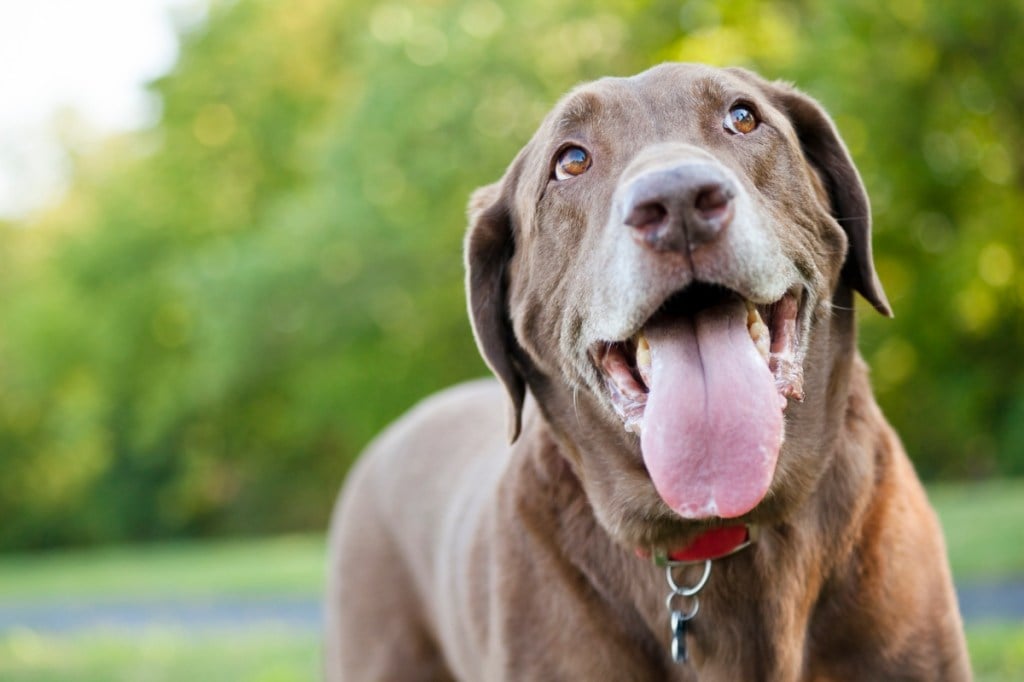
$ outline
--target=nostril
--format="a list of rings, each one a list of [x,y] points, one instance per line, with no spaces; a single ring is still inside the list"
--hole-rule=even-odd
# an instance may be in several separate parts
[[[637,228],[643,228],[649,226],[657,225],[663,222],[667,216],[668,212],[665,206],[658,202],[648,202],[633,206],[627,215],[624,220],[624,224]]]
[[[732,198],[731,193],[727,191],[725,187],[719,184],[715,184],[701,189],[697,194],[695,200],[695,207],[702,217],[709,220],[721,217],[728,211],[730,202]]]

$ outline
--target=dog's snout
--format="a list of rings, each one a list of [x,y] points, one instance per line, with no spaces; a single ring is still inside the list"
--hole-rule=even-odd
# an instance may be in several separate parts
[[[727,229],[733,218],[736,190],[731,180],[719,169],[711,164],[690,162],[646,171],[629,182],[623,195],[621,213],[624,224],[631,227],[634,239],[646,246],[658,251],[677,251],[692,249],[715,240]]]

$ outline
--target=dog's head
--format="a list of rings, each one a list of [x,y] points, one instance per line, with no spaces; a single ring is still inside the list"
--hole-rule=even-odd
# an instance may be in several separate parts
[[[869,206],[862,182],[830,119],[814,101],[786,85],[767,82],[748,71],[666,63],[632,78],[607,78],[576,88],[555,107],[500,181],[474,193],[466,249],[470,314],[481,353],[509,392],[511,437],[516,438],[527,385],[568,451],[599,518],[623,543],[649,545],[668,543],[696,527],[728,519],[759,520],[780,517],[803,500],[826,465],[829,438],[834,437],[844,401],[843,369],[852,354],[850,311],[854,289],[885,315],[890,309],[871,263]]]

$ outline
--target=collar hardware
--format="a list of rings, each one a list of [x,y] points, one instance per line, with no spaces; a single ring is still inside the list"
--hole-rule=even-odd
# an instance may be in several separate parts
[[[700,605],[698,594],[706,585],[711,573],[712,561],[732,555],[749,546],[758,538],[757,526],[736,525],[710,530],[697,538],[685,548],[671,552],[663,551],[653,551],[653,560],[657,566],[665,568],[666,581],[670,590],[665,601],[670,617],[671,653],[674,663],[686,663],[689,659],[686,640],[688,624],[699,612]],[[678,568],[697,565],[703,563],[704,569],[698,581],[691,586],[680,585],[675,579],[674,570]],[[682,608],[686,602],[690,603],[688,609]]]
[[[693,562],[687,562],[683,564],[673,563],[665,566],[666,579],[670,589],[665,602],[670,615],[671,643],[671,653],[675,663],[686,663],[689,659],[686,642],[686,633],[689,621],[693,619],[699,611],[700,605],[698,594],[706,584],[712,570],[712,560],[708,559],[704,561],[704,571],[697,583],[690,587],[680,586],[676,581],[673,575],[674,569],[680,565],[689,565]],[[690,600],[690,609],[686,611],[675,607],[686,600]]]

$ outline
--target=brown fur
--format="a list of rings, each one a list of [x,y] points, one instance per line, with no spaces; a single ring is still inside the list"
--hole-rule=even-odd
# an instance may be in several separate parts
[[[853,291],[859,292],[884,314],[889,310],[871,260],[869,208],[859,176],[827,116],[813,101],[786,85],[764,81],[750,72],[665,64],[631,79],[606,79],[580,87],[561,102],[497,184],[480,189],[471,202],[467,252],[469,309],[479,346],[503,387],[487,380],[457,387],[425,401],[373,443],[347,480],[331,525],[325,667],[331,680],[966,680],[971,676],[940,528],[902,446],[878,409],[854,344]],[[761,526],[760,540],[739,554],[716,561],[688,639],[692,660],[684,666],[671,662],[664,571],[633,554],[637,547],[678,547],[713,522],[684,521],[665,506],[648,479],[637,441],[613,412],[586,349],[609,327],[637,325],[671,292],[702,276],[731,287],[756,288],[774,276],[743,255],[746,246],[717,247],[683,258],[630,251],[609,227],[618,186],[666,154],[707,159],[734,174],[753,198],[753,218],[808,294],[808,319],[803,402],[789,401],[785,439],[770,492],[743,520]],[[567,140],[593,150],[594,166],[577,183],[551,184],[552,158]],[[742,140],[721,134],[720,119],[737,98],[756,106],[767,128]],[[625,262],[633,280],[625,292],[613,273]]]

